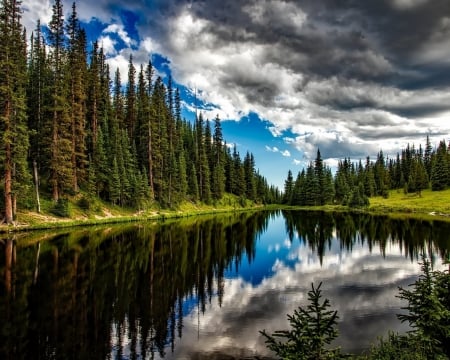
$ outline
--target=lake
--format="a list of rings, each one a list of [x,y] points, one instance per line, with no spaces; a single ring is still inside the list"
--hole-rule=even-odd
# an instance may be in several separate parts
[[[450,249],[450,224],[436,221],[398,220],[361,214],[289,211],[261,212],[197,217],[174,221],[139,223],[0,235],[0,359],[231,359],[259,357],[271,357],[258,330],[265,329],[269,332],[289,328],[286,315],[305,303],[312,284],[322,283],[323,296],[329,298],[339,317],[339,336],[336,342],[345,351],[360,353],[390,330],[404,332],[409,326],[398,321],[396,316],[405,304],[397,296],[399,286],[406,287],[415,281],[420,273],[421,253],[430,256],[436,269],[443,268],[442,259],[448,256]]]

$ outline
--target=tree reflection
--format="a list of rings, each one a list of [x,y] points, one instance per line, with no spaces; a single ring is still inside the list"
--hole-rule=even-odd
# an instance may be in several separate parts
[[[109,358],[154,358],[157,353],[163,357],[167,349],[174,348],[176,336],[182,337],[183,317],[189,309],[185,304],[196,303],[202,312],[216,294],[220,304],[223,296],[224,272],[232,267],[238,267],[244,253],[251,262],[255,255],[255,245],[258,236],[268,225],[268,213],[261,212],[254,214],[241,214],[196,221],[122,227],[110,227],[95,231],[77,231],[56,236],[47,241],[20,248],[17,263],[13,264],[13,247],[17,244],[10,239],[3,240],[0,270],[3,275],[1,285],[0,311],[3,315],[1,326],[0,359],[57,358],[104,359]]]
[[[336,238],[339,242],[342,249],[351,250],[356,244],[367,245],[371,251],[375,245],[381,249],[383,257],[386,253],[386,245],[391,244],[398,244],[402,252],[413,261],[417,261],[424,252],[433,255],[438,255],[442,258],[446,258],[450,252],[450,245],[447,240],[450,229],[450,224],[446,222],[435,222],[413,219],[396,219],[385,216],[373,216],[364,214],[294,211],[283,211],[286,224],[286,230],[292,243],[295,236],[317,253],[321,261],[327,249],[331,247],[332,239]]]

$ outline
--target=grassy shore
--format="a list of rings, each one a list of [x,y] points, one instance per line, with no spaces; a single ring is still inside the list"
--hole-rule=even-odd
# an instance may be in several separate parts
[[[450,189],[442,191],[423,190],[421,194],[406,194],[401,190],[391,190],[388,198],[376,197],[370,199],[369,211],[372,213],[388,214],[392,216],[401,216],[418,217],[426,219],[433,218],[437,218],[450,221]]]
[[[6,232],[92,225],[125,222],[146,221],[150,220],[157,221],[173,218],[178,218],[225,212],[256,210],[262,208],[249,201],[243,201],[237,197],[227,194],[222,200],[213,205],[199,204],[188,202],[183,203],[175,209],[161,209],[155,205],[139,211],[119,207],[96,200],[90,200],[89,209],[84,209],[78,205],[80,196],[69,199],[69,217],[56,217],[52,212],[53,203],[48,200],[42,202],[41,212],[29,211],[23,211],[18,214],[14,225],[0,225],[0,232]],[[419,194],[406,194],[401,190],[390,190],[388,198],[376,197],[371,198],[369,209],[357,210],[374,214],[380,214],[398,217],[418,218],[431,220],[436,219],[450,221],[450,189],[444,191],[434,192],[428,189]],[[339,211],[349,211],[347,207],[336,205],[325,205],[327,206],[302,208],[304,210]],[[270,209],[279,209],[283,206],[272,205]]]
[[[185,201],[175,209],[161,209],[155,204],[151,204],[143,210],[128,209],[102,202],[97,199],[90,201],[88,209],[81,207],[79,202],[80,196],[70,198],[68,203],[69,211],[69,216],[63,217],[55,215],[52,211],[54,204],[48,200],[41,201],[41,210],[39,213],[35,211],[22,211],[18,213],[14,224],[10,225],[0,224],[0,233],[6,232],[61,228],[79,226],[88,226],[101,224],[135,222],[138,221],[157,221],[211,214],[230,212],[256,210],[262,208],[250,201],[245,201],[233,195],[226,194],[220,201],[210,205]]]

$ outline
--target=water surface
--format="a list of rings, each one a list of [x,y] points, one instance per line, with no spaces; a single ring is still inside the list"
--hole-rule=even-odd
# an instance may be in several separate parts
[[[288,327],[286,315],[300,305],[304,305],[312,283],[322,283],[323,292],[339,315],[339,337],[337,343],[344,351],[361,352],[389,330],[404,332],[408,326],[399,322],[396,317],[404,304],[397,298],[398,286],[406,287],[414,282],[420,272],[419,262],[422,252],[430,255],[436,268],[442,267],[441,259],[449,253],[449,223],[412,220],[400,220],[364,215],[313,213],[309,212],[261,212],[192,219],[167,223],[142,223],[124,226],[114,226],[3,236],[0,247],[0,359],[208,359],[223,359],[270,355],[258,330],[266,329],[270,332]]]

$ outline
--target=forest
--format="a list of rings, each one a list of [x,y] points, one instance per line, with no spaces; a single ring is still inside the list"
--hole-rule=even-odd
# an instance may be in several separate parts
[[[259,203],[279,202],[280,194],[256,169],[254,155],[248,152],[242,158],[235,146],[229,146],[223,137],[220,119],[204,119],[200,112],[192,122],[182,119],[180,93],[174,86],[170,76],[164,79],[157,75],[150,59],[147,65],[136,68],[130,55],[127,84],[122,84],[120,70],[116,70],[112,80],[104,51],[98,43],[88,46],[86,33],[79,23],[75,3],[69,16],[64,20],[62,0],[55,0],[52,10],[52,17],[48,27],[42,27],[39,21],[29,38],[21,23],[21,0],[2,0],[0,11],[0,125],[1,143],[0,156],[1,186],[0,209],[4,223],[13,223],[18,209],[39,209],[39,195],[63,205],[68,196],[85,193],[87,201],[95,197],[112,204],[139,209],[154,205],[165,208],[176,208],[181,201],[201,202],[209,204],[221,199],[225,192]]]
[[[324,164],[319,149],[315,160],[308,165],[306,171],[304,169],[298,173],[295,181],[291,170],[289,171],[285,182],[283,197],[283,203],[298,206],[313,206],[329,204],[340,204],[352,207],[360,207],[369,205],[369,198],[375,196],[389,197],[389,190],[402,188],[405,194],[413,193],[420,196],[422,191],[431,187],[432,191],[445,190],[450,184],[450,146],[447,146],[445,140],[441,140],[435,150],[431,144],[429,137],[427,135],[425,149],[420,144],[417,150],[414,145],[409,144],[394,158],[385,158],[382,150],[380,150],[374,162],[367,156],[365,163],[360,160],[356,164],[349,157],[339,161],[334,177],[329,166]]]

